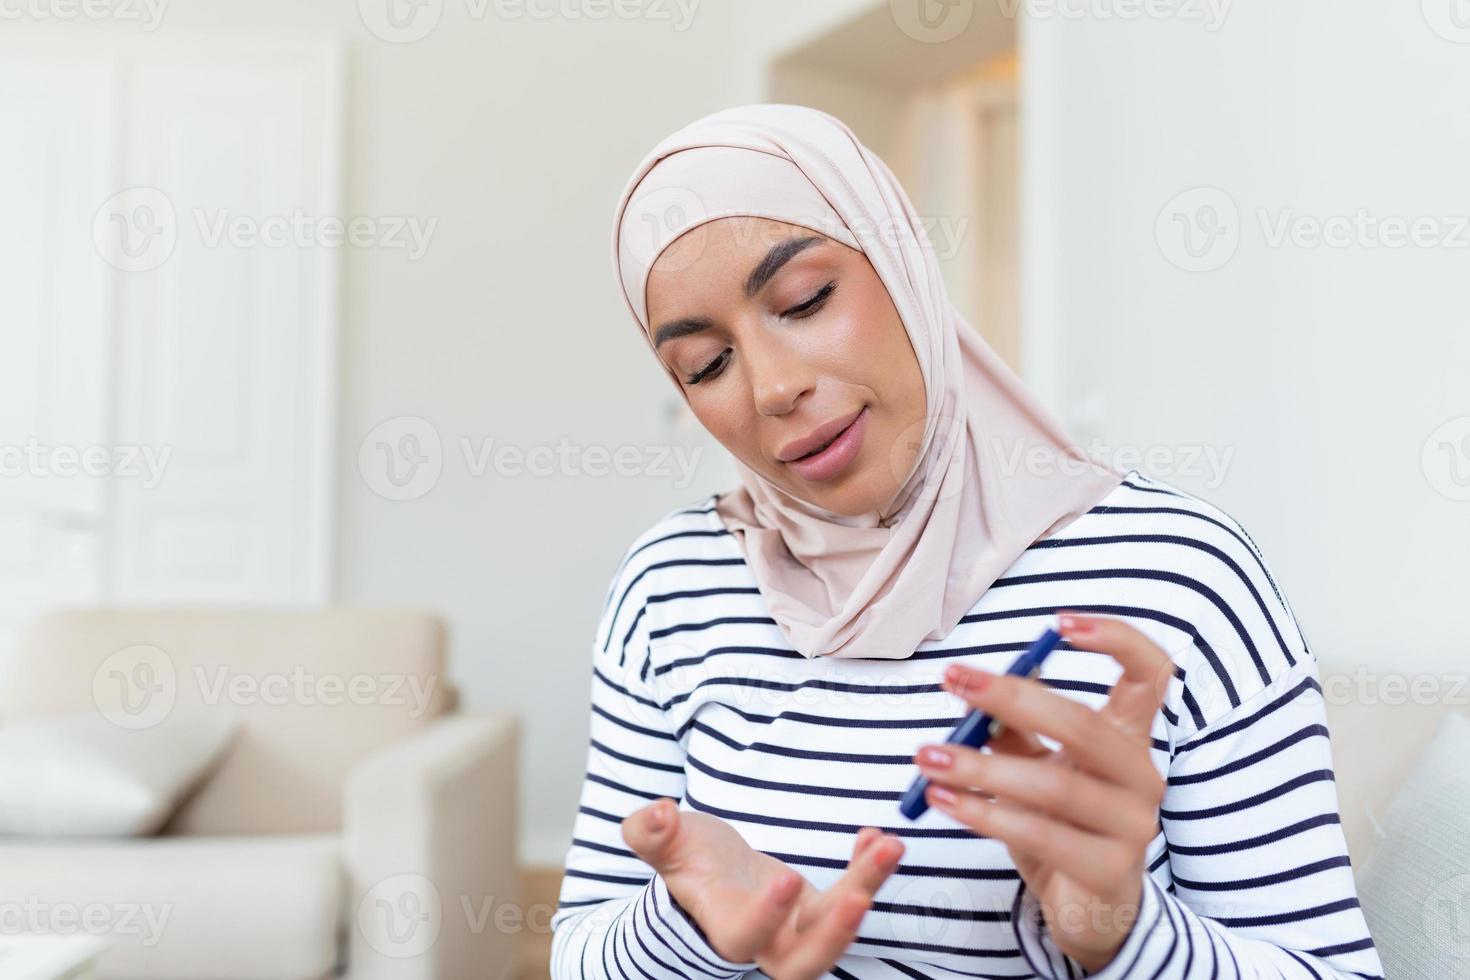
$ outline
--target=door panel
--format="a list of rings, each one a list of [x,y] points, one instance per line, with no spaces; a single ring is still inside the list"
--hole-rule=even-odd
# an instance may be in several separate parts
[[[339,244],[297,235],[261,240],[265,228],[290,228],[293,217],[340,218],[340,54],[330,45],[294,42],[155,44],[9,39],[0,47],[0,219],[0,643],[22,619],[53,605],[94,602],[247,601],[312,602],[327,599]]]

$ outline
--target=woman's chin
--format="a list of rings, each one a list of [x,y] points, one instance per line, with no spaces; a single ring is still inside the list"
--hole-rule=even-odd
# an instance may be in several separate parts
[[[889,489],[886,497],[878,477],[886,475],[874,472],[859,461],[850,470],[835,478],[823,481],[804,481],[789,473],[781,485],[790,493],[815,506],[842,516],[855,517],[870,513],[878,509],[893,492]]]

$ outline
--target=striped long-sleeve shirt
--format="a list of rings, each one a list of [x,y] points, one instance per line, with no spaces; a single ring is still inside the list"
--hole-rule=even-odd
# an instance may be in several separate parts
[[[627,849],[618,826],[625,816],[661,795],[726,820],[754,848],[783,860],[822,890],[842,875],[858,829],[869,824],[900,836],[907,846],[900,865],[879,890],[853,944],[831,972],[836,978],[1073,977],[1087,974],[1058,950],[1005,848],[934,809],[912,823],[896,810],[920,744],[942,741],[967,709],[939,683],[950,661],[999,673],[1063,609],[1120,617],[1150,636],[1174,660],[1175,676],[1154,725],[1152,756],[1167,785],[1156,836],[1148,849],[1139,917],[1123,947],[1097,978],[1378,977],[1383,972],[1357,900],[1340,822],[1316,660],[1260,551],[1238,523],[1202,499],[1135,472],[1087,513],[1028,548],[946,637],[923,642],[904,659],[805,658],[787,646],[734,539],[714,511],[715,496],[665,515],[627,548],[607,593],[592,655],[591,746],[554,926],[552,976],[632,979],[764,976],[755,965],[721,957],[652,869]],[[1111,656],[1062,646],[1044,665],[1041,682],[1092,707],[1101,707],[1121,669]]]

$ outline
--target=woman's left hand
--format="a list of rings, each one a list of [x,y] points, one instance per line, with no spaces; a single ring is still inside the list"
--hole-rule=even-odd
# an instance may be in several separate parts
[[[1050,932],[1061,951],[1093,973],[1110,963],[1130,932],[1141,901],[1146,849],[1158,831],[1158,813],[1165,785],[1150,756],[1151,729],[1174,669],[1166,653],[1138,630],[1114,618],[1062,614],[1059,629],[1073,648],[1111,654],[1124,668],[1105,705],[1097,710],[1052,691],[1035,679],[997,675],[954,664],[945,672],[944,687],[1005,724],[985,751],[949,744],[923,746],[914,758],[930,781],[928,803],[984,836],[1003,841],[1024,881],[1039,899]],[[1036,736],[1045,735],[1062,746],[1054,752]]]

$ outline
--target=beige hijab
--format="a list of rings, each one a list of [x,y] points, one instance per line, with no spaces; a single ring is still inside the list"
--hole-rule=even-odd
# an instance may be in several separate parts
[[[916,354],[926,389],[927,412],[917,457],[898,493],[879,510],[859,517],[835,514],[789,494],[738,461],[741,487],[720,496],[716,510],[738,540],[772,615],[794,648],[807,657],[907,658],[923,640],[942,638],[1028,546],[1088,510],[1124,476],[1088,459],[949,301],[932,247],[907,196],[887,166],[835,117],[801,105],[763,104],[726,109],[697,120],[664,139],[639,163],[621,196],[614,219],[613,264],[623,295],[652,350],[645,293],[649,270],[664,248],[685,231],[716,218],[739,215],[765,217],[812,229],[864,253],[889,291]],[[682,394],[679,376],[666,369]]]

